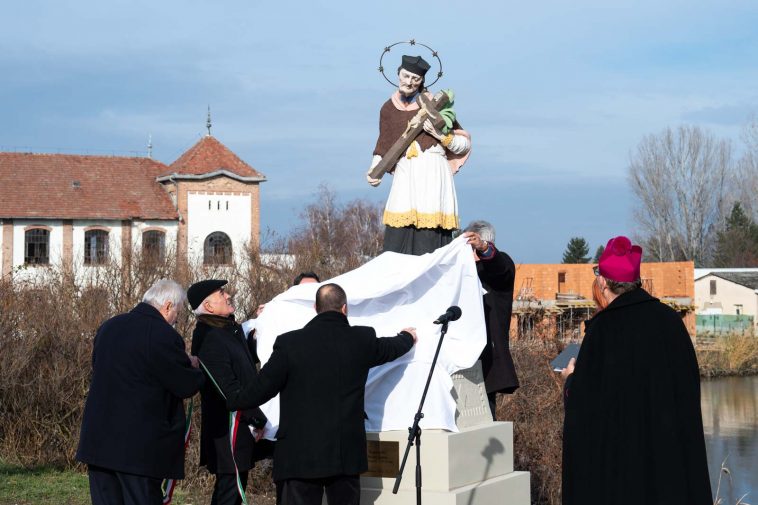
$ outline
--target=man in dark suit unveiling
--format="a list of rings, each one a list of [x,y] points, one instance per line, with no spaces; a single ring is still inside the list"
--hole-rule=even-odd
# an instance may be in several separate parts
[[[165,478],[180,479],[184,477],[184,443],[185,415],[181,399],[193,396],[203,384],[203,373],[197,368],[197,360],[187,356],[183,339],[172,327],[186,302],[184,290],[178,283],[168,280],[158,280],[145,294],[141,303],[128,313],[111,318],[100,327],[94,341],[91,384],[84,410],[80,439],[76,459],[88,465],[91,498],[94,505],[157,505],[162,503],[161,481]]]
[[[271,357],[254,379],[227,399],[233,408],[247,408],[262,404],[280,392],[280,422],[274,454],[274,480],[281,483],[281,504],[286,505],[320,505],[325,491],[329,505],[355,505],[361,500],[359,474],[367,470],[367,462],[364,403],[365,385],[369,369],[400,357],[411,349],[416,340],[415,328],[405,328],[396,337],[377,338],[373,327],[350,326],[347,317],[347,298],[343,289],[335,284],[326,284],[317,290],[315,306],[317,315],[302,329],[280,335],[275,342]]]

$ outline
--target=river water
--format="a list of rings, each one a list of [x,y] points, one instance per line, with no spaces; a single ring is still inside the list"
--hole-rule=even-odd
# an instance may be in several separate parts
[[[752,377],[731,377],[703,380],[701,384],[701,403],[708,461],[713,491],[715,494],[721,467],[724,460],[730,474],[722,473],[719,496],[724,499],[724,505],[734,505],[745,494],[744,502],[758,505],[758,376]]]

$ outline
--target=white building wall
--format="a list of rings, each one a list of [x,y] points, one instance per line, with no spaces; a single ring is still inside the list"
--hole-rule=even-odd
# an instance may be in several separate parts
[[[710,274],[695,280],[695,295],[696,313],[700,314],[704,313],[704,309],[706,302],[721,304],[721,313],[727,315],[737,315],[737,305],[742,305],[741,314],[753,316],[754,325],[758,325],[758,294],[752,289],[718,277]],[[711,279],[716,281],[716,294],[711,296],[710,292]]]
[[[46,272],[47,265],[24,265],[25,253],[25,232],[28,227],[43,227],[50,228],[49,243],[49,266],[60,266],[61,262],[63,238],[63,228],[61,220],[31,219],[14,219],[13,224],[13,250],[12,254],[13,260],[14,280],[23,281],[31,280]]]
[[[91,227],[106,229],[109,233],[109,248],[110,258],[117,262],[121,262],[122,246],[121,248],[122,230],[121,220],[73,220],[73,263],[75,268],[84,266],[85,231]]]
[[[132,240],[133,246],[136,251],[141,251],[142,247],[142,234],[147,230],[159,230],[164,232],[166,240],[165,244],[167,252],[171,252],[176,251],[177,238],[178,232],[178,222],[174,220],[149,220],[145,221],[139,220],[135,220],[132,224]]]
[[[198,261],[202,262],[204,241],[209,234],[218,231],[226,233],[231,238],[235,260],[239,261],[242,257],[242,252],[251,239],[251,207],[252,203],[250,195],[228,194],[205,192],[190,192],[187,196],[187,229],[188,257],[190,261]]]

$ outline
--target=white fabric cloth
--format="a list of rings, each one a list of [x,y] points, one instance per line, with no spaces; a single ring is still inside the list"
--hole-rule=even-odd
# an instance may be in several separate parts
[[[394,361],[372,369],[367,379],[365,400],[366,426],[367,431],[405,430],[409,427],[418,408],[440,335],[440,327],[432,322],[450,306],[457,305],[462,309],[462,318],[449,324],[449,330],[444,339],[423,409],[422,428],[458,431],[455,422],[455,402],[451,394],[452,386],[451,374],[474,365],[486,343],[486,333],[482,297],[484,292],[479,281],[471,248],[461,236],[450,244],[431,253],[417,256],[386,252],[361,267],[326,282],[335,282],[345,289],[348,297],[348,317],[351,325],[372,326],[379,336],[393,336],[405,327],[416,327],[419,341],[410,352]],[[313,306],[319,284],[312,283],[292,287],[269,302],[257,320],[258,355],[264,365],[270,357],[276,337],[285,332],[301,328],[316,315]],[[269,419],[265,437],[273,439],[278,428],[279,410],[278,396],[260,407]]]
[[[248,337],[249,333],[256,328],[257,319],[249,319],[249,320],[242,322],[241,325],[242,328],[245,336]]]

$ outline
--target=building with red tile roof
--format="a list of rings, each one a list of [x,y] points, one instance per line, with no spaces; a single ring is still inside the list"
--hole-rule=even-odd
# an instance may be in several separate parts
[[[259,242],[260,184],[266,180],[265,176],[246,163],[209,133],[170,165],[145,157],[130,157],[0,152],[0,276],[5,277],[19,271],[50,264],[79,265],[97,265],[135,251],[164,253],[168,250],[176,250],[179,259],[209,263],[229,263],[247,244]]]

